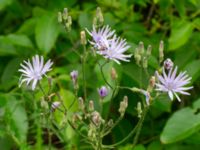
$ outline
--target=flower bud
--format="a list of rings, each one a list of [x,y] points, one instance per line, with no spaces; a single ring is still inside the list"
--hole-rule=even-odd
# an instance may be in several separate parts
[[[91,99],[89,102],[89,111],[94,111],[94,103]]]
[[[73,82],[74,88],[77,89],[78,87],[78,82],[77,84],[78,76],[78,71],[76,70],[72,70],[74,71],[70,72],[70,76]]]
[[[112,68],[111,71],[111,78],[114,80],[116,80],[118,76],[117,75],[115,68]]]
[[[78,98],[79,104],[79,109],[83,111],[85,110],[85,107],[84,102],[82,97],[80,97]]]
[[[58,101],[56,101],[52,103],[51,107],[53,111],[57,109],[60,105],[61,103]]]
[[[164,57],[164,42],[162,41],[160,41],[159,50],[159,62],[161,63],[163,61]]]
[[[174,64],[171,60],[172,59],[167,58],[164,62],[164,68],[167,70],[169,70],[173,68]]]
[[[142,112],[141,102],[138,102],[137,104],[137,108],[138,118],[141,118]]]
[[[85,31],[81,31],[80,34],[81,39],[81,43],[82,45],[86,45],[87,43]]]
[[[141,56],[139,53],[139,49],[137,47],[135,50],[134,57],[136,61],[136,64],[140,66]]]
[[[63,13],[63,20],[66,21],[68,20],[68,9],[66,8],[64,8]]]
[[[108,89],[104,86],[103,86],[99,89],[98,90],[99,96],[102,98],[106,97],[108,94]]]
[[[146,57],[143,57],[142,66],[145,70],[148,66],[148,61]]]
[[[139,43],[139,53],[142,57],[144,53],[144,44],[141,40]]]
[[[58,23],[62,23],[63,19],[62,21],[62,13],[60,12],[58,12]]]
[[[97,7],[96,14],[97,21],[101,27],[102,24],[103,25],[104,20],[102,12],[100,7]]]
[[[147,52],[146,51],[147,58],[151,56],[152,46],[150,45],[148,45]]]
[[[145,97],[146,103],[149,107],[150,103],[151,97],[149,92],[142,89],[140,89],[140,93],[142,93]]]

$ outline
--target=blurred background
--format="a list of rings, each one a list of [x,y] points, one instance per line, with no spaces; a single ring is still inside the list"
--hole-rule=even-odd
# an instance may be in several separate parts
[[[200,146],[200,116],[199,112],[200,108],[200,20],[200,0],[86,0],[0,0],[0,16],[1,20],[0,27],[0,149],[4,150],[17,149],[35,149],[36,144],[40,145],[41,149],[45,149],[46,142],[45,141],[46,130],[33,121],[35,116],[32,115],[32,101],[34,100],[40,103],[40,94],[32,95],[32,93],[24,89],[19,89],[18,84],[20,75],[18,71],[21,62],[37,54],[43,55],[46,60],[50,59],[54,62],[53,69],[48,75],[52,76],[55,84],[54,90],[60,93],[66,106],[70,105],[74,97],[73,88],[69,74],[74,69],[81,71],[81,62],[79,57],[75,51],[82,52],[82,47],[80,44],[80,31],[87,29],[91,30],[97,7],[101,7],[106,25],[109,25],[116,30],[116,34],[126,39],[131,46],[128,52],[133,54],[139,42],[143,40],[145,47],[152,44],[152,55],[148,63],[148,69],[149,75],[154,75],[155,70],[159,68],[158,55],[159,44],[162,39],[164,42],[164,48],[165,58],[171,58],[181,71],[186,70],[192,78],[192,83],[194,87],[191,91],[191,96],[181,96],[182,102],[175,101],[171,102],[167,96],[163,95],[157,98],[151,107],[143,126],[142,130],[136,150],[198,150]],[[110,109],[109,97],[104,102],[104,115],[109,117],[115,119],[119,116],[118,110],[119,104],[125,94],[129,97],[129,106],[124,118],[116,128],[104,139],[103,143],[110,144],[117,142],[128,134],[137,122],[137,113],[136,108],[137,102],[145,98],[126,90],[121,90],[116,94]],[[116,68],[118,75],[118,82],[123,86],[147,88],[149,77],[135,62],[133,56],[130,63],[122,63],[121,65],[111,62],[104,68],[108,80],[111,81],[110,72],[112,67]],[[61,133],[57,133],[52,137],[53,149],[91,149],[88,144],[81,140],[79,136],[75,134],[69,126]],[[90,57],[87,61],[86,72],[86,78],[88,95],[88,99],[98,100],[97,88],[105,84],[100,74],[97,62],[94,57]],[[72,18],[71,32],[67,32],[62,25],[57,22],[57,12],[62,10],[67,7],[69,14]],[[125,150],[131,149],[132,138],[116,149]],[[57,119],[58,124],[64,120],[59,114],[55,114]],[[42,136],[38,142],[37,134],[40,130]],[[76,111],[77,105],[76,103],[71,111]],[[79,90],[79,96],[83,96],[83,92]],[[90,51],[90,47],[88,43],[88,51]],[[143,72],[140,76],[137,72]],[[43,86],[48,84],[44,81]],[[82,82],[80,82],[80,89],[82,86]],[[80,76],[79,81],[83,80]],[[91,38],[87,35],[87,39]]]

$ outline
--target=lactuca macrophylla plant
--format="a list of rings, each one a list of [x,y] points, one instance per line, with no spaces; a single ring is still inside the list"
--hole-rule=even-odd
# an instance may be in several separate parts
[[[46,115],[48,122],[53,112],[58,111],[64,114],[63,121],[74,129],[74,131],[82,137],[86,143],[89,143],[95,150],[112,149],[122,144],[132,137],[133,139],[133,147],[137,144],[140,132],[146,115],[151,105],[154,101],[153,93],[156,92],[156,94],[168,93],[169,97],[171,100],[175,97],[180,101],[178,94],[189,95],[188,90],[194,88],[191,86],[186,86],[190,83],[191,79],[185,72],[182,72],[177,75],[177,67],[174,68],[174,64],[170,59],[166,59],[163,63],[164,57],[164,45],[162,41],[160,42],[159,51],[159,61],[160,68],[157,69],[155,75],[150,76],[149,81],[149,85],[145,88],[120,86],[118,79],[117,72],[113,67],[109,73],[111,78],[115,84],[111,85],[106,78],[103,68],[108,62],[113,61],[119,64],[130,61],[132,54],[127,51],[131,48],[126,40],[117,36],[116,31],[111,29],[110,25],[103,25],[102,22],[104,20],[100,8],[97,9],[96,23],[92,25],[93,27],[92,31],[87,31],[91,38],[90,40],[86,39],[85,31],[81,31],[80,36],[80,43],[84,50],[76,53],[80,54],[81,71],[77,72],[76,68],[69,73],[73,87],[74,99],[68,107],[66,107],[61,99],[62,95],[57,94],[57,99],[53,102],[51,98],[52,92],[45,93],[45,92],[40,85],[41,90],[44,95],[44,101],[52,108],[48,108],[52,111],[47,111]],[[115,96],[120,89],[125,89],[130,90],[135,93],[141,94],[144,100],[142,104],[139,100],[137,105],[138,121],[135,126],[126,137],[115,143],[110,145],[105,145],[103,142],[103,138],[112,132],[112,131],[124,118],[127,108],[132,106],[128,105],[128,96],[125,96],[119,104],[118,113],[118,117],[115,121],[113,118],[109,118],[109,113],[106,117],[102,114],[104,107],[104,99],[111,97],[109,102],[111,106]],[[36,88],[37,84],[47,72],[51,70],[52,62],[49,60],[45,65],[44,63],[43,56],[36,55],[31,62],[26,60],[21,66],[23,67],[19,71],[23,73],[21,76],[25,78],[21,80],[20,85],[25,81],[28,86],[31,81],[32,83],[32,90]],[[99,66],[104,84],[99,88],[94,87],[96,96],[99,99],[89,99],[86,84],[91,81],[86,80],[85,75],[91,73],[85,71],[85,67],[90,59],[88,57],[93,57],[87,53],[92,53],[91,49],[87,49],[87,46],[95,48],[95,53],[104,57],[99,59],[105,59],[105,63],[101,64],[98,58],[96,56],[96,61]],[[148,61],[151,55],[152,47],[150,44],[145,50],[144,42],[140,42],[134,53],[134,57],[137,65],[146,71],[149,76],[148,67]],[[67,31],[70,31],[72,23],[71,18],[67,9],[64,9],[63,13],[59,12],[58,15],[58,21],[63,24]],[[79,110],[74,111],[70,110],[77,100],[79,104]],[[82,75],[82,81],[77,78]],[[101,24],[96,24],[97,22],[101,22]],[[54,95],[56,95],[57,91],[55,91]]]

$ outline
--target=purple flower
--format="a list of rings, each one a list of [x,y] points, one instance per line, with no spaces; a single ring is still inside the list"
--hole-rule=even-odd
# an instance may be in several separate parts
[[[119,60],[128,62],[130,61],[126,58],[129,58],[133,55],[131,54],[127,55],[123,54],[126,50],[127,51],[130,47],[127,43],[125,39],[122,39],[118,37],[117,38],[115,34],[114,36],[109,42],[107,49],[103,51],[100,51],[96,52],[102,55],[106,58],[113,60],[117,63],[120,64]]]
[[[103,98],[108,95],[108,89],[104,86],[102,86],[99,90],[98,88],[98,92],[101,98]]]
[[[20,77],[20,82],[19,86],[21,86],[25,81],[28,86],[31,82],[32,84],[32,89],[33,91],[36,87],[37,83],[41,80],[43,76],[46,76],[46,73],[50,71],[53,64],[54,63],[50,61],[52,60],[48,60],[45,64],[43,56],[35,55],[36,56],[32,57],[32,63],[30,60],[26,61],[24,61],[21,65],[22,68],[17,71],[22,72],[21,79]]]
[[[70,72],[70,75],[72,80],[74,84],[77,82],[78,75],[78,71],[76,70],[72,70],[74,71]]]
[[[156,75],[159,81],[159,83],[156,83],[156,90],[158,91],[167,92],[169,96],[169,97],[172,101],[174,97],[174,94],[177,99],[178,99],[179,103],[181,101],[180,96],[179,98],[178,94],[189,95],[191,94],[185,91],[192,89],[193,88],[192,86],[188,87],[184,87],[188,84],[189,84],[192,78],[187,75],[186,72],[180,72],[177,76],[177,67],[175,67],[174,71],[173,68],[170,69],[167,75],[166,74],[165,69],[163,69],[163,71],[162,75],[159,75],[158,71],[157,73],[156,71]]]
[[[101,55],[107,59],[109,59],[113,60],[119,64],[121,63],[118,61],[130,61],[126,58],[129,58],[133,55],[128,55],[122,54],[127,51],[130,47],[127,43],[126,40],[116,36],[115,34],[114,36],[115,31],[111,31],[111,29],[109,26],[105,26],[98,30],[96,30],[95,27],[93,27],[93,31],[89,32],[87,29],[87,31],[93,39],[93,41],[90,41],[90,45],[91,43],[97,51],[95,52]]]
[[[107,25],[108,26],[104,26],[100,29],[96,30],[96,29],[93,25],[93,29],[90,33],[86,28],[87,31],[93,39],[93,41],[90,41],[90,45],[91,44],[97,49],[101,51],[106,49],[109,44],[109,38],[111,38],[115,32],[116,31],[111,31],[111,28]]]

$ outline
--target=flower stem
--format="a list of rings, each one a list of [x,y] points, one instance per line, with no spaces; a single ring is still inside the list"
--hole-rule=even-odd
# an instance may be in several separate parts
[[[106,84],[112,89],[114,88],[111,86],[111,85],[106,79],[103,71],[103,67],[107,64],[107,60],[106,62],[101,65],[98,61],[98,65],[99,65],[102,76]]]
[[[84,95],[84,100],[86,100],[87,96],[86,86],[86,82],[85,69],[86,53],[86,47],[84,44],[83,48],[84,50],[82,58],[82,69],[83,81]]]

